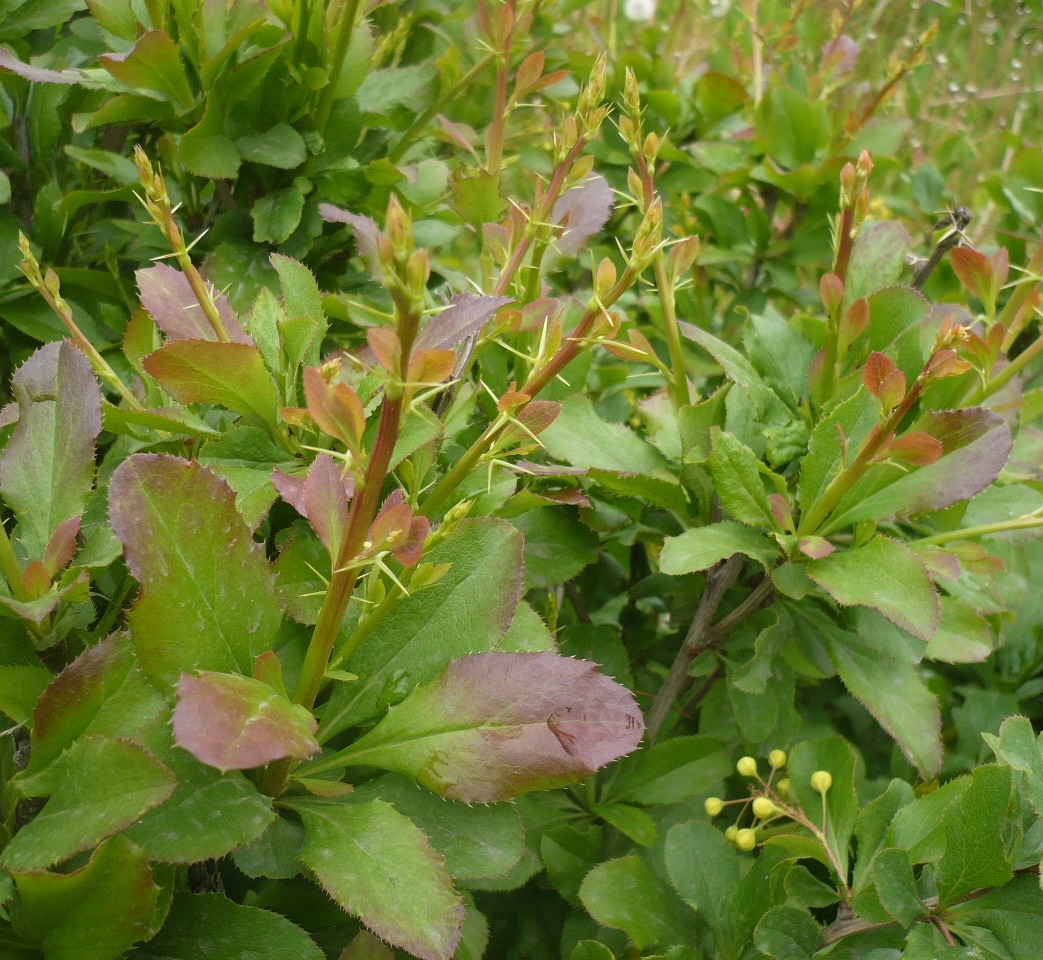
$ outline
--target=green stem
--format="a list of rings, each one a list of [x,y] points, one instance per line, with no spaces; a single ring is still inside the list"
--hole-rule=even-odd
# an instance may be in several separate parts
[[[345,0],[344,8],[338,26],[330,67],[328,83],[323,89],[316,112],[316,128],[320,133],[325,131],[332,109],[339,80],[357,21],[361,0]]]
[[[398,163],[415,140],[418,135],[444,107],[446,103],[454,100],[468,88],[473,82],[496,58],[495,54],[489,53],[480,60],[449,89],[432,104],[417,116],[414,121],[387,155],[389,161],[393,164]]]
[[[1038,510],[1016,519],[958,529],[937,534],[907,542],[911,546],[941,544],[957,540],[967,540],[990,535],[1012,531],[1039,528],[1043,527],[1043,516]]]
[[[674,289],[668,278],[664,254],[661,252],[656,255],[653,266],[656,283],[664,324],[664,330],[668,346],[672,375],[669,385],[669,393],[676,409],[691,404],[691,397],[685,365],[680,331],[677,322]]]

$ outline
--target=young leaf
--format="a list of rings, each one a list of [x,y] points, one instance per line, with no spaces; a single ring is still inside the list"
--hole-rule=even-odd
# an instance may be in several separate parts
[[[124,828],[169,797],[176,786],[172,773],[144,748],[126,741],[100,736],[87,736],[79,740],[63,754],[59,764],[36,777],[21,779],[19,789],[24,796],[49,795],[49,800],[38,815],[17,833],[0,856],[0,863],[11,872],[31,871],[46,868],[96,844]]]
[[[464,520],[452,535],[429,552],[427,562],[452,565],[436,584],[396,603],[343,667],[362,678],[354,683],[336,685],[323,715],[320,733],[320,742],[351,726],[373,718],[386,708],[392,696],[400,698],[415,686],[433,680],[455,658],[494,649],[510,625],[522,591],[522,537],[507,521],[491,519]]]
[[[177,686],[177,704],[172,717],[176,743],[204,763],[224,772],[231,769],[252,769],[283,758],[306,759],[320,749],[313,736],[316,724],[309,711],[294,703],[266,683],[239,675],[201,671],[196,677],[183,672]]]
[[[878,536],[864,545],[848,550],[836,552],[808,564],[808,575],[843,606],[861,605],[875,608],[895,624],[925,641],[929,641],[939,623],[940,611],[938,598],[921,560],[911,551],[896,541]]]
[[[0,463],[0,493],[18,518],[18,534],[30,559],[40,559],[60,524],[83,514],[92,490],[94,475],[95,441],[101,430],[101,393],[86,356],[68,340],[42,345],[13,375],[11,388],[18,406],[18,421]]]
[[[1037,814],[1043,814],[1043,735],[1037,737],[1029,720],[1021,715],[1007,718],[1001,725],[998,738],[989,736],[987,740],[999,760],[1024,774],[1023,787],[1025,793]]]
[[[233,491],[201,465],[165,455],[136,455],[123,462],[112,477],[109,492],[112,527],[124,545],[127,564],[143,590],[127,617],[141,666],[148,677],[170,691],[183,670],[203,669],[250,673],[255,657],[272,646],[281,617],[273,577],[261,545],[255,543],[235,507]]]
[[[217,335],[204,313],[185,275],[166,264],[159,263],[149,268],[136,271],[135,275],[142,304],[157,326],[166,336],[168,341],[183,340],[195,340],[218,341]],[[218,295],[214,301],[231,341],[239,344],[252,345],[254,341],[246,334],[236,317],[226,296]]]
[[[910,247],[910,239],[907,231],[900,223],[893,221],[882,221],[865,225],[859,232],[853,244],[846,280],[842,310],[848,309],[852,303],[877,291],[896,284],[905,265],[905,256]]]
[[[106,960],[123,955],[133,944],[153,934],[160,889],[154,882],[145,851],[124,837],[116,836],[99,845],[85,865],[69,873],[41,872],[14,873],[18,897],[13,919],[19,931],[42,947],[46,956],[61,960]]]
[[[605,178],[595,173],[578,185],[568,190],[555,203],[551,213],[551,222],[557,225],[565,225],[565,230],[556,243],[557,251],[566,256],[576,256],[607,221],[613,209],[613,192]]]
[[[452,347],[469,337],[477,334],[502,306],[512,302],[514,298],[488,296],[464,293],[453,297],[448,307],[428,320],[415,340],[414,349],[445,348]]]
[[[140,671],[128,636],[124,633],[113,635],[86,649],[53,680],[36,703],[33,713],[31,758],[24,775],[31,776],[42,771],[82,736],[89,734],[115,736],[130,740],[140,740],[142,731],[168,710],[164,698]]]
[[[279,398],[275,385],[256,346],[238,343],[197,340],[177,340],[169,342],[145,358],[144,365],[147,371],[181,403],[211,402],[245,415],[256,415],[273,429],[278,427]]]
[[[341,753],[319,761],[321,767],[361,763],[403,773],[446,797],[490,803],[527,792],[575,783],[602,766],[636,749],[645,726],[630,691],[599,673],[596,665],[547,653],[527,654],[485,653],[452,662],[444,674],[428,686],[415,690],[373,729]]]
[[[251,956],[263,956],[265,960],[324,960],[325,955],[303,930],[281,915],[271,911],[237,904],[218,893],[182,894],[176,897],[162,929],[155,937],[132,954],[133,960],[200,960],[203,956],[210,960],[243,960]]]
[[[444,862],[421,829],[383,800],[348,802],[296,805],[305,826],[305,842],[300,857],[334,900],[381,938],[423,960],[450,960],[459,944],[465,909],[449,878]]]
[[[541,441],[549,455],[577,467],[595,468],[624,473],[650,474],[666,468],[666,461],[656,449],[624,426],[608,423],[599,417],[589,399],[581,396],[574,396],[565,401],[556,420],[540,434]]]

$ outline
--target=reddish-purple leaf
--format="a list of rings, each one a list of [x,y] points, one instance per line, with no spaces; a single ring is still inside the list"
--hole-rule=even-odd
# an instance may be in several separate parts
[[[816,536],[807,536],[801,538],[798,544],[798,548],[802,554],[813,559],[820,559],[829,555],[835,552],[836,548],[832,543],[824,538]]]
[[[335,458],[327,454],[319,454],[313,463],[304,485],[303,496],[306,517],[334,560],[338,557],[343,537],[347,527],[350,497],[354,486],[349,474],[346,481]]]
[[[600,672],[596,664],[545,653],[482,653],[452,662],[444,673],[431,684],[414,691],[367,734],[342,753],[322,762],[323,767],[363,763],[405,774],[444,796],[465,801],[495,802],[527,792],[573,784],[603,766],[637,748],[645,727],[632,693]]]
[[[989,293],[993,282],[993,269],[991,261],[983,254],[969,247],[957,246],[950,251],[950,261],[954,271],[965,289],[984,303],[988,300]]]
[[[273,468],[271,480],[272,484],[283,500],[293,506],[302,517],[308,519],[308,513],[305,498],[306,477],[289,474],[277,468]]]
[[[370,327],[366,332],[367,344],[381,367],[390,375],[396,377],[400,376],[401,352],[401,343],[397,334],[394,330],[386,327]]]
[[[293,702],[264,682],[236,674],[201,672],[196,677],[183,672],[177,685],[177,703],[173,716],[175,742],[202,762],[222,771],[252,769],[273,761],[287,758],[307,759],[320,749],[313,735],[317,726],[309,711]]]
[[[826,73],[846,74],[852,72],[856,67],[860,50],[858,43],[846,35],[842,34],[826,44],[823,48],[821,68]]]
[[[83,514],[94,483],[95,440],[101,430],[101,393],[88,360],[69,340],[42,345],[14,374],[11,387],[19,410],[19,419],[0,463],[0,492],[18,520],[17,535],[30,559],[42,559],[54,534],[64,522]]]
[[[171,340],[202,340],[217,341],[218,337],[205,315],[184,274],[168,265],[162,263],[135,272],[142,304],[162,332]],[[245,332],[238,321],[226,296],[220,295],[213,298],[232,342],[250,345],[254,342]]]
[[[447,308],[431,318],[417,336],[413,349],[448,348],[479,332],[501,307],[514,301],[509,297],[488,296],[466,293],[455,296]]]
[[[569,190],[560,197],[552,209],[551,220],[554,224],[565,225],[565,230],[556,243],[557,250],[563,255],[574,256],[580,252],[589,239],[601,229],[610,217],[613,207],[613,193],[606,179],[598,174],[594,174],[577,186]]]
[[[255,542],[235,503],[235,495],[228,485],[200,464],[164,455],[136,455],[123,462],[111,478],[109,497],[112,528],[122,542],[128,567],[143,589],[128,619],[141,667],[152,680],[169,689],[182,671],[200,669],[249,672],[256,657],[272,646],[281,618],[273,577],[262,545]]]
[[[868,391],[875,397],[880,398],[885,380],[895,371],[895,364],[887,356],[874,350],[868,357],[862,371],[862,380]]]
[[[893,458],[901,460],[915,466],[926,466],[936,461],[941,457],[943,452],[942,443],[936,438],[922,431],[913,430],[906,433],[892,442],[888,450],[888,455]]]
[[[43,559],[43,564],[51,578],[65,568],[71,561],[76,551],[77,539],[82,517],[76,516],[59,524],[47,545]]]
[[[308,411],[319,428],[329,436],[342,441],[350,450],[357,450],[365,428],[365,415],[361,402],[353,389],[342,382],[328,383],[317,367],[305,367],[303,378]]]
[[[347,224],[354,229],[358,252],[375,278],[380,279],[381,273],[378,246],[380,231],[375,221],[369,217],[357,215],[328,203],[321,203],[318,207],[319,214],[328,222]]]

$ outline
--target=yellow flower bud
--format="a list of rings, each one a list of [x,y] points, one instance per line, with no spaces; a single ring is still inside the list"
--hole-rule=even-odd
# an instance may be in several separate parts
[[[774,803],[769,799],[765,797],[757,797],[752,804],[752,809],[755,816],[759,819],[766,819],[776,814],[779,810]]]
[[[778,781],[776,788],[780,796],[789,796],[791,785],[789,778],[783,778]]]
[[[768,758],[769,765],[776,770],[785,766],[788,759],[786,752],[780,749],[775,749],[770,752]]]
[[[708,797],[704,803],[704,808],[707,814],[712,818],[718,816],[723,809],[723,801],[717,797]]]
[[[738,830],[734,841],[736,846],[743,851],[752,851],[756,845],[756,834],[754,830],[746,828]]]
[[[724,835],[727,841],[731,843],[735,843],[738,832],[738,828],[732,824],[725,831]]]
[[[738,773],[745,777],[754,777],[757,773],[757,762],[753,757],[747,756],[743,756],[737,763],[736,768]]]
[[[829,772],[820,770],[813,773],[810,780],[812,788],[817,792],[824,795],[832,787],[832,777]]]

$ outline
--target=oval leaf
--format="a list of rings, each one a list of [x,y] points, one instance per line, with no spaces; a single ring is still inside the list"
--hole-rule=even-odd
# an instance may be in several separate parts
[[[305,842],[300,856],[332,898],[380,937],[424,960],[450,960],[459,944],[464,916],[464,903],[453,887],[443,860],[420,829],[388,803],[378,800],[297,807],[305,826]]]
[[[233,674],[204,672],[196,676],[182,673],[177,689],[177,705],[172,716],[176,743],[204,763],[223,771],[234,769],[253,769],[275,760],[287,758],[306,759],[320,749],[313,735],[317,725],[310,713],[264,682]]]
[[[435,682],[412,693],[369,733],[338,755],[321,762],[322,767],[353,764],[371,765],[405,774],[446,797],[473,802],[503,801],[526,792],[576,783],[600,767],[634,750],[643,736],[644,720],[630,691],[599,672],[595,664],[544,653],[485,653],[454,661]]]

